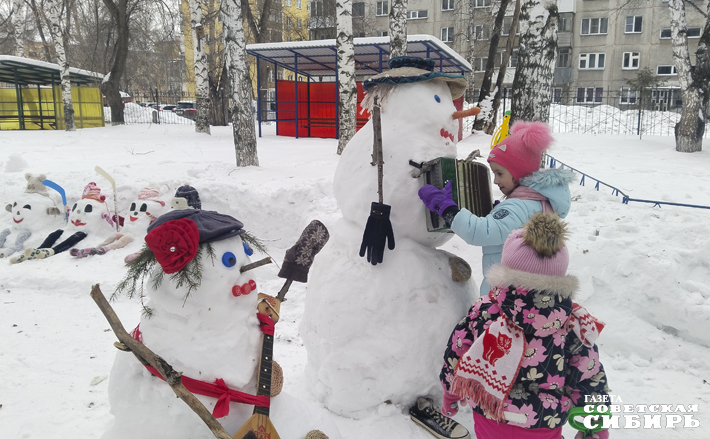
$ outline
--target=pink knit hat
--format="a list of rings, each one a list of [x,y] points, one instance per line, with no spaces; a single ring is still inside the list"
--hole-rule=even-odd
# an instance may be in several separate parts
[[[512,126],[510,136],[504,139],[493,148],[489,155],[488,162],[495,162],[506,168],[512,175],[516,182],[538,170],[540,166],[542,154],[550,145],[553,139],[548,125],[541,122],[516,121]]]
[[[138,197],[139,200],[149,200],[154,201],[158,203],[165,207],[165,203],[157,198],[161,195],[159,189],[152,187],[145,187],[139,192]]]
[[[98,187],[95,182],[90,182],[85,188],[82,195],[82,199],[92,199],[101,202],[105,202],[105,196],[101,195],[101,191]]]
[[[569,254],[565,242],[567,232],[565,223],[554,213],[535,213],[523,228],[512,232],[503,246],[501,264],[505,267],[520,271],[551,276],[565,277],[569,261]]]

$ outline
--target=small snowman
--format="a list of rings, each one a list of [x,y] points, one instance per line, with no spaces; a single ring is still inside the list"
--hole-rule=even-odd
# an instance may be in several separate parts
[[[343,216],[331,230],[331,238],[313,267],[300,331],[308,352],[307,376],[311,387],[328,409],[343,415],[364,416],[384,402],[409,406],[421,395],[441,395],[441,387],[438,381],[443,344],[450,334],[450,328],[460,320],[477,296],[476,285],[465,276],[451,270],[462,260],[438,248],[454,235],[427,232],[425,210],[417,194],[421,184],[410,161],[418,164],[440,157],[456,157],[457,113],[452,99],[460,97],[467,86],[463,76],[435,72],[434,61],[400,56],[389,61],[390,70],[364,81],[366,95],[363,105],[371,108],[377,102],[381,109],[383,168],[383,200],[391,209],[390,220],[396,244],[392,241],[381,262],[374,266],[359,255],[364,230],[378,193],[377,167],[373,165],[373,124],[371,119],[347,144],[334,175],[334,193]]]
[[[261,356],[263,336],[257,311],[265,312],[266,297],[256,292],[257,284],[251,271],[241,269],[250,261],[243,238],[253,242],[242,223],[231,216],[197,209],[179,209],[162,214],[151,226],[145,238],[146,248],[131,264],[124,280],[118,285],[116,294],[132,294],[144,291],[143,279],[147,276],[145,313],[132,335],[182,373],[183,383],[190,382],[189,388],[230,434],[238,431],[251,418],[257,384],[257,370]],[[114,422],[103,435],[102,439],[147,438],[210,438],[210,431],[186,404],[176,398],[169,386],[156,376],[130,352],[118,352],[110,375],[108,393]],[[303,402],[282,392],[270,399],[270,418],[282,438],[302,438],[312,429],[322,430],[332,439],[340,437],[326,410]],[[279,312],[275,305],[268,312]]]
[[[27,184],[24,192],[16,198],[13,202],[6,205],[5,210],[12,215],[10,226],[0,231],[0,258],[8,257],[14,253],[23,251],[33,233],[37,236],[65,224],[65,218],[56,200],[48,193],[47,188],[42,182],[47,178],[44,174],[35,175],[27,173],[25,177]]]
[[[104,241],[93,247],[79,248],[73,248],[69,251],[72,256],[81,258],[89,256],[106,254],[107,252],[125,247],[137,238],[143,238],[147,232],[147,228],[163,213],[167,210],[166,203],[159,199],[160,193],[158,189],[154,187],[146,187],[139,192],[137,199],[131,202],[127,215],[123,219],[123,226],[120,231],[111,233]]]
[[[27,248],[22,256],[9,259],[11,263],[18,263],[34,259],[45,259],[68,250],[88,237],[95,241],[115,231],[115,225],[105,198],[97,184],[91,181],[84,189],[80,200],[74,203],[69,214],[68,223],[64,229],[59,229],[49,234],[37,248]],[[66,238],[57,244],[62,237]]]

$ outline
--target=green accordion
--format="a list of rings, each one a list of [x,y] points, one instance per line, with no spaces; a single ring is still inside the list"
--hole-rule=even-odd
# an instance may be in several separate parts
[[[461,210],[465,208],[477,216],[483,217],[489,214],[493,207],[493,203],[488,166],[480,162],[460,160],[446,157],[441,157],[423,164],[421,177],[424,184],[430,184],[441,190],[450,179],[452,183],[452,190],[453,200]],[[426,211],[427,230],[431,232],[449,232],[450,228],[437,213]]]

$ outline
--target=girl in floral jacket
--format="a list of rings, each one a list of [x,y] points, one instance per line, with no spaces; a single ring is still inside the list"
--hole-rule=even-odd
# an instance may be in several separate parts
[[[570,408],[585,405],[585,395],[607,395],[607,380],[594,342],[604,325],[571,299],[578,286],[577,278],[566,274],[569,256],[565,243],[566,227],[555,213],[536,213],[521,230],[515,230],[505,242],[501,263],[493,266],[488,275],[492,288],[488,295],[481,298],[472,306],[468,314],[455,328],[449,340],[440,377],[444,390],[443,415],[452,416],[458,411],[458,400],[469,400],[474,413],[476,439],[531,438],[559,439]],[[594,434],[603,439],[608,438],[608,431],[601,431]]]

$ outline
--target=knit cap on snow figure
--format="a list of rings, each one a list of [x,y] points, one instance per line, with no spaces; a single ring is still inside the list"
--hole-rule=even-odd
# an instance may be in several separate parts
[[[90,182],[84,189],[82,195],[82,199],[92,199],[99,202],[105,202],[106,196],[102,195],[100,189],[95,182]]]
[[[467,86],[467,81],[463,76],[433,71],[436,64],[434,60],[407,56],[394,57],[388,61],[389,70],[366,79],[363,83],[363,88],[369,93],[375,84],[386,84],[395,85],[412,83],[433,80],[438,80],[446,82],[450,89],[452,97],[454,100],[462,96]]]
[[[541,122],[516,121],[512,126],[510,135],[495,146],[489,154],[488,162],[494,162],[506,168],[512,175],[516,182],[538,170],[541,162],[542,153],[548,149],[553,139],[548,125]]]
[[[522,229],[515,230],[510,234],[503,247],[501,265],[514,270],[537,274],[562,277],[566,275],[569,262],[569,253],[565,244],[567,233],[566,225],[556,213],[535,213]]]
[[[188,185],[184,185],[179,187],[176,191],[175,195],[171,203],[171,207],[174,209],[184,209],[188,208],[197,209],[201,209],[201,202],[198,191],[193,187]]]

